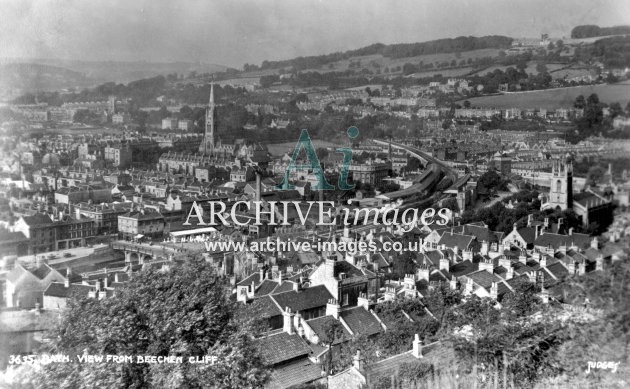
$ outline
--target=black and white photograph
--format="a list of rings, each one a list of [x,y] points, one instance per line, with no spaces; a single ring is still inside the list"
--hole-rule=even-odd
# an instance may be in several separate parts
[[[630,1],[619,0],[0,0],[0,388],[15,389],[242,389],[587,389],[630,388]]]

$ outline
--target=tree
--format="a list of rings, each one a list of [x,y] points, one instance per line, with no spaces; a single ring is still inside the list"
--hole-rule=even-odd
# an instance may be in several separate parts
[[[224,280],[218,277],[210,264],[198,259],[190,259],[187,263],[162,270],[147,270],[132,278],[128,285],[118,289],[113,297],[100,300],[91,298],[71,299],[54,336],[53,352],[71,355],[91,354],[144,356],[183,356],[183,363],[154,366],[136,363],[116,364],[105,362],[94,364],[71,363],[45,365],[41,372],[46,378],[44,388],[73,387],[178,387],[200,388],[211,387],[255,387],[263,385],[268,376],[244,328],[240,332],[235,328],[232,318],[233,307]],[[216,364],[189,364],[187,357],[213,355],[218,357]]]
[[[516,318],[525,316],[531,314],[538,308],[541,303],[540,299],[537,295],[540,289],[535,284],[526,279],[517,279],[513,285],[514,292],[509,294],[503,299],[502,303],[504,311],[509,317]]]
[[[586,105],[586,101],[583,95],[578,95],[575,100],[573,106],[578,109],[584,109]]]
[[[335,352],[335,348],[338,343],[344,340],[345,336],[345,331],[343,325],[337,320],[329,320],[323,325],[322,332],[321,342],[328,346],[328,352],[326,355],[326,361],[323,362],[327,368],[326,371],[332,374],[336,370],[335,368],[337,363]]]
[[[445,208],[449,209],[454,212],[459,212],[459,207],[456,198],[451,197],[447,199],[442,203],[442,207]]]

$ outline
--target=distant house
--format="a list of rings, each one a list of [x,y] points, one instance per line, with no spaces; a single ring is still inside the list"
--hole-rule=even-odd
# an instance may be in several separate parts
[[[5,303],[7,307],[33,308],[43,306],[43,292],[54,282],[59,282],[64,283],[66,279],[62,274],[45,263],[41,261],[34,265],[28,265],[16,263],[14,269],[9,272],[6,276],[5,285]]]

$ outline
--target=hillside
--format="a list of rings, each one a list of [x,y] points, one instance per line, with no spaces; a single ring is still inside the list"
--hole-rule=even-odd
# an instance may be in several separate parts
[[[524,92],[520,92],[498,95],[480,97],[467,99],[475,107],[509,108],[518,107],[524,109],[531,109],[542,108],[551,109],[571,107],[577,96],[582,95],[586,97],[593,93],[599,96],[600,101],[607,103],[620,102],[623,108],[630,100],[630,83],[625,83],[598,85],[592,85]]]
[[[485,49],[505,49],[509,47],[514,39],[504,36],[493,35],[480,37],[461,37],[441,39],[431,41],[414,43],[388,44],[377,43],[359,49],[316,56],[309,56],[277,61],[263,61],[260,66],[245,64],[243,69],[247,72],[261,70],[291,68],[295,70],[317,69],[323,66],[357,57],[376,56],[392,59],[402,59],[434,54],[454,53]]]
[[[84,87],[94,85],[95,82],[81,73],[66,68],[48,65],[33,63],[6,63],[0,65],[0,89],[7,90],[17,89],[25,91],[36,91],[60,89],[70,87]]]
[[[572,29],[571,34],[571,38],[578,39],[586,38],[607,36],[614,35],[621,35],[630,34],[630,26],[600,27],[596,25],[580,25]]]
[[[5,60],[0,65],[0,89],[9,90],[19,90],[24,93],[31,92],[56,90],[66,88],[80,88],[97,85],[106,82],[125,83],[136,80],[175,73],[187,76],[192,72],[199,73],[211,73],[225,71],[228,67],[212,64],[180,62],[162,63],[106,61],[101,62],[41,59],[34,59],[27,62],[22,62],[15,60]]]

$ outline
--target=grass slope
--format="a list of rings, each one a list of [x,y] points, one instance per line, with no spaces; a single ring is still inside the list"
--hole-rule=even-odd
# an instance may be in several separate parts
[[[608,103],[620,102],[623,108],[630,100],[630,82],[614,84],[581,86],[565,88],[552,89],[539,91],[519,92],[500,95],[486,96],[468,99],[473,106],[480,107],[505,108],[518,108],[527,109],[542,108],[551,109],[571,107],[575,99],[578,95],[582,95],[586,97],[595,92],[599,97],[600,101]]]

